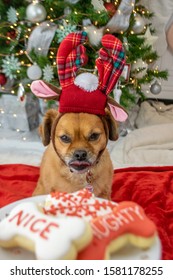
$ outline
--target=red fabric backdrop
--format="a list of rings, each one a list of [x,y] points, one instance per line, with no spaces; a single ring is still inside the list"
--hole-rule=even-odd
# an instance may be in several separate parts
[[[173,166],[167,167],[145,167],[127,168],[115,170],[112,191],[112,200],[118,202],[126,200],[134,201],[143,207],[146,213],[156,224],[162,244],[163,251],[162,254],[162,259],[169,259],[173,260]],[[11,164],[7,165],[0,165],[0,208],[12,202],[25,198],[30,197],[38,179],[39,173],[39,168],[27,165],[15,164]]]

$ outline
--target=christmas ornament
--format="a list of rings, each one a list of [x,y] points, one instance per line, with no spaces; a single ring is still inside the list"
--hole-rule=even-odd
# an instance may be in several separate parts
[[[104,6],[109,13],[110,16],[112,17],[115,13],[117,9],[116,8],[115,4],[112,2],[110,1],[112,0],[107,0],[105,1],[104,2]]]
[[[150,90],[150,92],[155,95],[159,94],[160,93],[162,89],[160,83],[159,85],[158,81],[156,81],[151,85]]]
[[[9,22],[13,23],[13,24],[17,22],[18,18],[17,17],[17,12],[15,8],[11,7],[10,7],[7,12],[7,18]]]
[[[121,83],[119,81],[116,85],[116,86],[113,91],[115,101],[118,103],[120,103],[120,99],[122,94],[122,91],[120,85],[121,87]]]
[[[139,34],[143,32],[144,31],[145,23],[144,19],[138,14],[134,14],[135,20],[135,22],[132,28],[132,30],[135,34]]]
[[[153,45],[154,45],[158,38],[158,36],[155,36],[151,35],[151,33],[149,28],[148,26],[144,35],[142,35],[138,36],[145,39],[145,40],[144,44],[147,45],[152,46],[152,50],[153,49]]]
[[[36,2],[37,3],[31,3],[26,9],[26,16],[28,20],[34,23],[43,21],[44,20],[45,20],[47,14],[45,8],[41,4]]]
[[[33,50],[36,51],[34,52],[40,55],[47,56],[48,51],[52,41],[55,35],[56,29],[57,29],[57,25],[48,21],[44,21],[38,26],[34,28],[28,40],[27,49],[27,53],[31,53],[29,52]]]
[[[114,14],[106,26],[106,29],[109,29],[110,33],[118,33],[123,32],[127,30],[129,26],[129,22],[131,14],[133,10],[135,2],[135,0],[122,0],[119,6],[117,11]]]
[[[138,79],[142,78],[146,75],[148,67],[148,64],[141,59],[139,59],[135,62],[137,63],[132,64],[132,69],[131,67],[132,72],[132,76],[138,78]]]
[[[130,63],[126,63],[124,66],[121,76],[122,77],[123,77],[126,82],[128,82],[130,77],[131,64]]]
[[[22,102],[25,100],[25,91],[23,85],[24,84],[19,84],[19,85],[17,93],[18,100]]]
[[[13,40],[15,39],[17,35],[15,30],[10,30],[12,31],[8,31],[6,35],[7,37]],[[10,44],[11,42],[11,40],[6,40],[6,44]]]
[[[106,10],[106,9],[104,5],[102,0],[92,0],[91,3],[93,5],[94,9],[98,11],[102,11]]]
[[[58,38],[57,42],[60,43],[61,43],[62,40],[69,34],[75,31],[76,31],[76,26],[74,25],[66,24],[68,23],[64,20],[61,25],[60,24],[57,30],[56,29],[57,38]]]
[[[47,81],[48,82],[49,82],[53,79],[54,75],[52,67],[50,65],[46,65],[43,69],[43,80]]]
[[[14,57],[13,53],[11,56],[6,56],[6,58],[2,59],[2,71],[5,75],[11,79],[16,79],[17,77],[16,73],[18,72],[16,71],[20,71],[20,63],[18,59],[19,58]]]
[[[0,86],[2,86],[6,84],[7,80],[6,76],[2,73],[0,73]]]
[[[32,80],[36,80],[40,79],[42,75],[42,71],[40,67],[35,63],[27,69],[27,74],[28,78]]]
[[[1,86],[0,84],[0,92],[3,93],[7,93],[11,92],[12,89],[14,84],[14,79],[10,79],[9,77],[5,76],[6,78],[6,83],[3,85]],[[2,73],[0,73],[0,74],[4,74]]]

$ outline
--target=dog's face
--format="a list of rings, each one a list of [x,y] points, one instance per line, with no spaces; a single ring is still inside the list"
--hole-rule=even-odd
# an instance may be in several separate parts
[[[76,172],[84,172],[92,165],[97,161],[97,158],[106,145],[106,136],[104,127],[103,123],[99,117],[94,115],[82,113],[79,114],[75,113],[69,113],[64,115],[60,118],[55,130],[55,144],[57,152],[64,161],[71,171]]]
[[[112,120],[110,122],[110,117],[107,113],[107,117],[100,117],[92,114],[84,113],[68,113],[61,115],[54,110],[50,110],[45,117],[41,129],[41,133],[43,138],[43,142],[46,146],[49,143],[51,134],[53,144],[58,155],[61,159],[69,168],[72,172],[81,173],[86,172],[89,168],[91,166],[96,163],[107,144],[108,137],[113,140],[117,137],[117,133],[116,124],[111,124]]]

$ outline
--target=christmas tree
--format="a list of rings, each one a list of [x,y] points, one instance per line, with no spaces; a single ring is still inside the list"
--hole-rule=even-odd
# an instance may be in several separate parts
[[[56,62],[56,55],[58,47],[65,36],[73,31],[82,30],[86,31],[89,39],[86,47],[89,60],[85,70],[96,74],[95,61],[97,57],[102,36],[106,33],[110,33],[116,36],[123,42],[126,55],[126,64],[117,85],[112,94],[117,101],[127,108],[141,99],[145,99],[145,94],[143,90],[143,85],[149,84],[151,93],[157,94],[161,91],[161,87],[158,81],[161,79],[167,79],[167,71],[161,71],[156,67],[154,63],[158,58],[157,54],[154,50],[153,45],[157,38],[154,34],[151,22],[153,14],[140,4],[140,0],[116,0],[112,1],[96,0],[44,0],[46,1],[22,0],[1,0],[0,5],[1,16],[0,25],[0,94],[15,94],[20,95],[21,101],[27,93],[30,93],[30,85],[33,80],[42,79],[55,85],[59,85]]]

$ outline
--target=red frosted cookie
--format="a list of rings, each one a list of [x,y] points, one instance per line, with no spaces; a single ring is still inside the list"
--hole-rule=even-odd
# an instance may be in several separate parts
[[[92,241],[82,252],[78,254],[78,259],[85,260],[93,259],[97,260],[108,259],[110,258],[110,254],[116,251],[124,246],[129,243],[139,248],[144,249],[150,247],[153,243],[157,234],[156,228],[153,222],[146,216],[142,207],[137,204],[133,202],[121,202],[117,207],[112,210],[112,212],[105,215],[92,220],[90,223],[93,231],[94,237]]]

